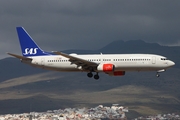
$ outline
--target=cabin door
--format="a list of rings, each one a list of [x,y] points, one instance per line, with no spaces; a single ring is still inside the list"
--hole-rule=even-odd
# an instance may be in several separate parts
[[[41,65],[44,65],[45,63],[45,58],[41,58]]]
[[[152,58],[152,64],[155,64],[156,62],[156,57],[154,55]]]

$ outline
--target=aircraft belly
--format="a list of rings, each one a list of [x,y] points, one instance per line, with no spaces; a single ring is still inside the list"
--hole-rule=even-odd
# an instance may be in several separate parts
[[[51,64],[47,64],[47,65],[43,67],[45,68],[58,71],[80,71],[79,68],[78,70],[76,65],[72,65],[67,63],[60,64],[62,63],[49,63]]]
[[[147,62],[133,62],[135,63],[130,62],[128,63],[127,61],[126,63],[118,64],[119,65],[115,64],[115,71],[153,71],[156,70],[154,71],[164,68],[164,66],[161,66],[153,65]]]

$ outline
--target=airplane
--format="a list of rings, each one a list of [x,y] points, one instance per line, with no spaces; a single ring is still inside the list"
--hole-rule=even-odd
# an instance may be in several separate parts
[[[68,54],[61,52],[56,51],[48,52],[42,50],[31,37],[26,31],[23,27],[16,27],[17,32],[22,52],[22,55],[18,55],[10,53],[6,53],[8,54],[19,59],[20,59],[21,62],[37,67],[50,70],[57,71],[75,72],[76,71],[87,72],[87,76],[90,78],[94,77],[95,81],[99,79],[99,74],[97,73],[103,72],[111,76],[124,76],[127,71],[156,71],[156,76],[159,77],[159,73],[165,71],[176,64],[173,61],[169,60],[165,57],[160,55],[152,54],[101,54],[103,53],[97,54],[89,54],[79,55],[74,53],[70,54]],[[96,73],[93,75],[94,71]]]

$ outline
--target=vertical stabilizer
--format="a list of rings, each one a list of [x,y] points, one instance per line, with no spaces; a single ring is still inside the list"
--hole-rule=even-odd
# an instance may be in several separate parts
[[[22,55],[25,56],[37,56],[46,55],[50,55],[50,53],[44,52],[35,42],[31,37],[26,31],[23,27],[18,27],[16,28],[17,30],[18,35],[21,48],[22,52]]]

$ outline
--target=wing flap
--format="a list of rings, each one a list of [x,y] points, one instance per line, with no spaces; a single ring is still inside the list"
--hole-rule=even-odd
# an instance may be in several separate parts
[[[76,64],[77,66],[81,66],[84,67],[82,66],[86,67],[84,66],[89,67],[94,67],[98,66],[98,63],[88,61],[81,58],[80,58],[66,54],[61,52],[53,51],[54,54],[63,56],[64,57],[69,58],[69,60],[72,64]]]

